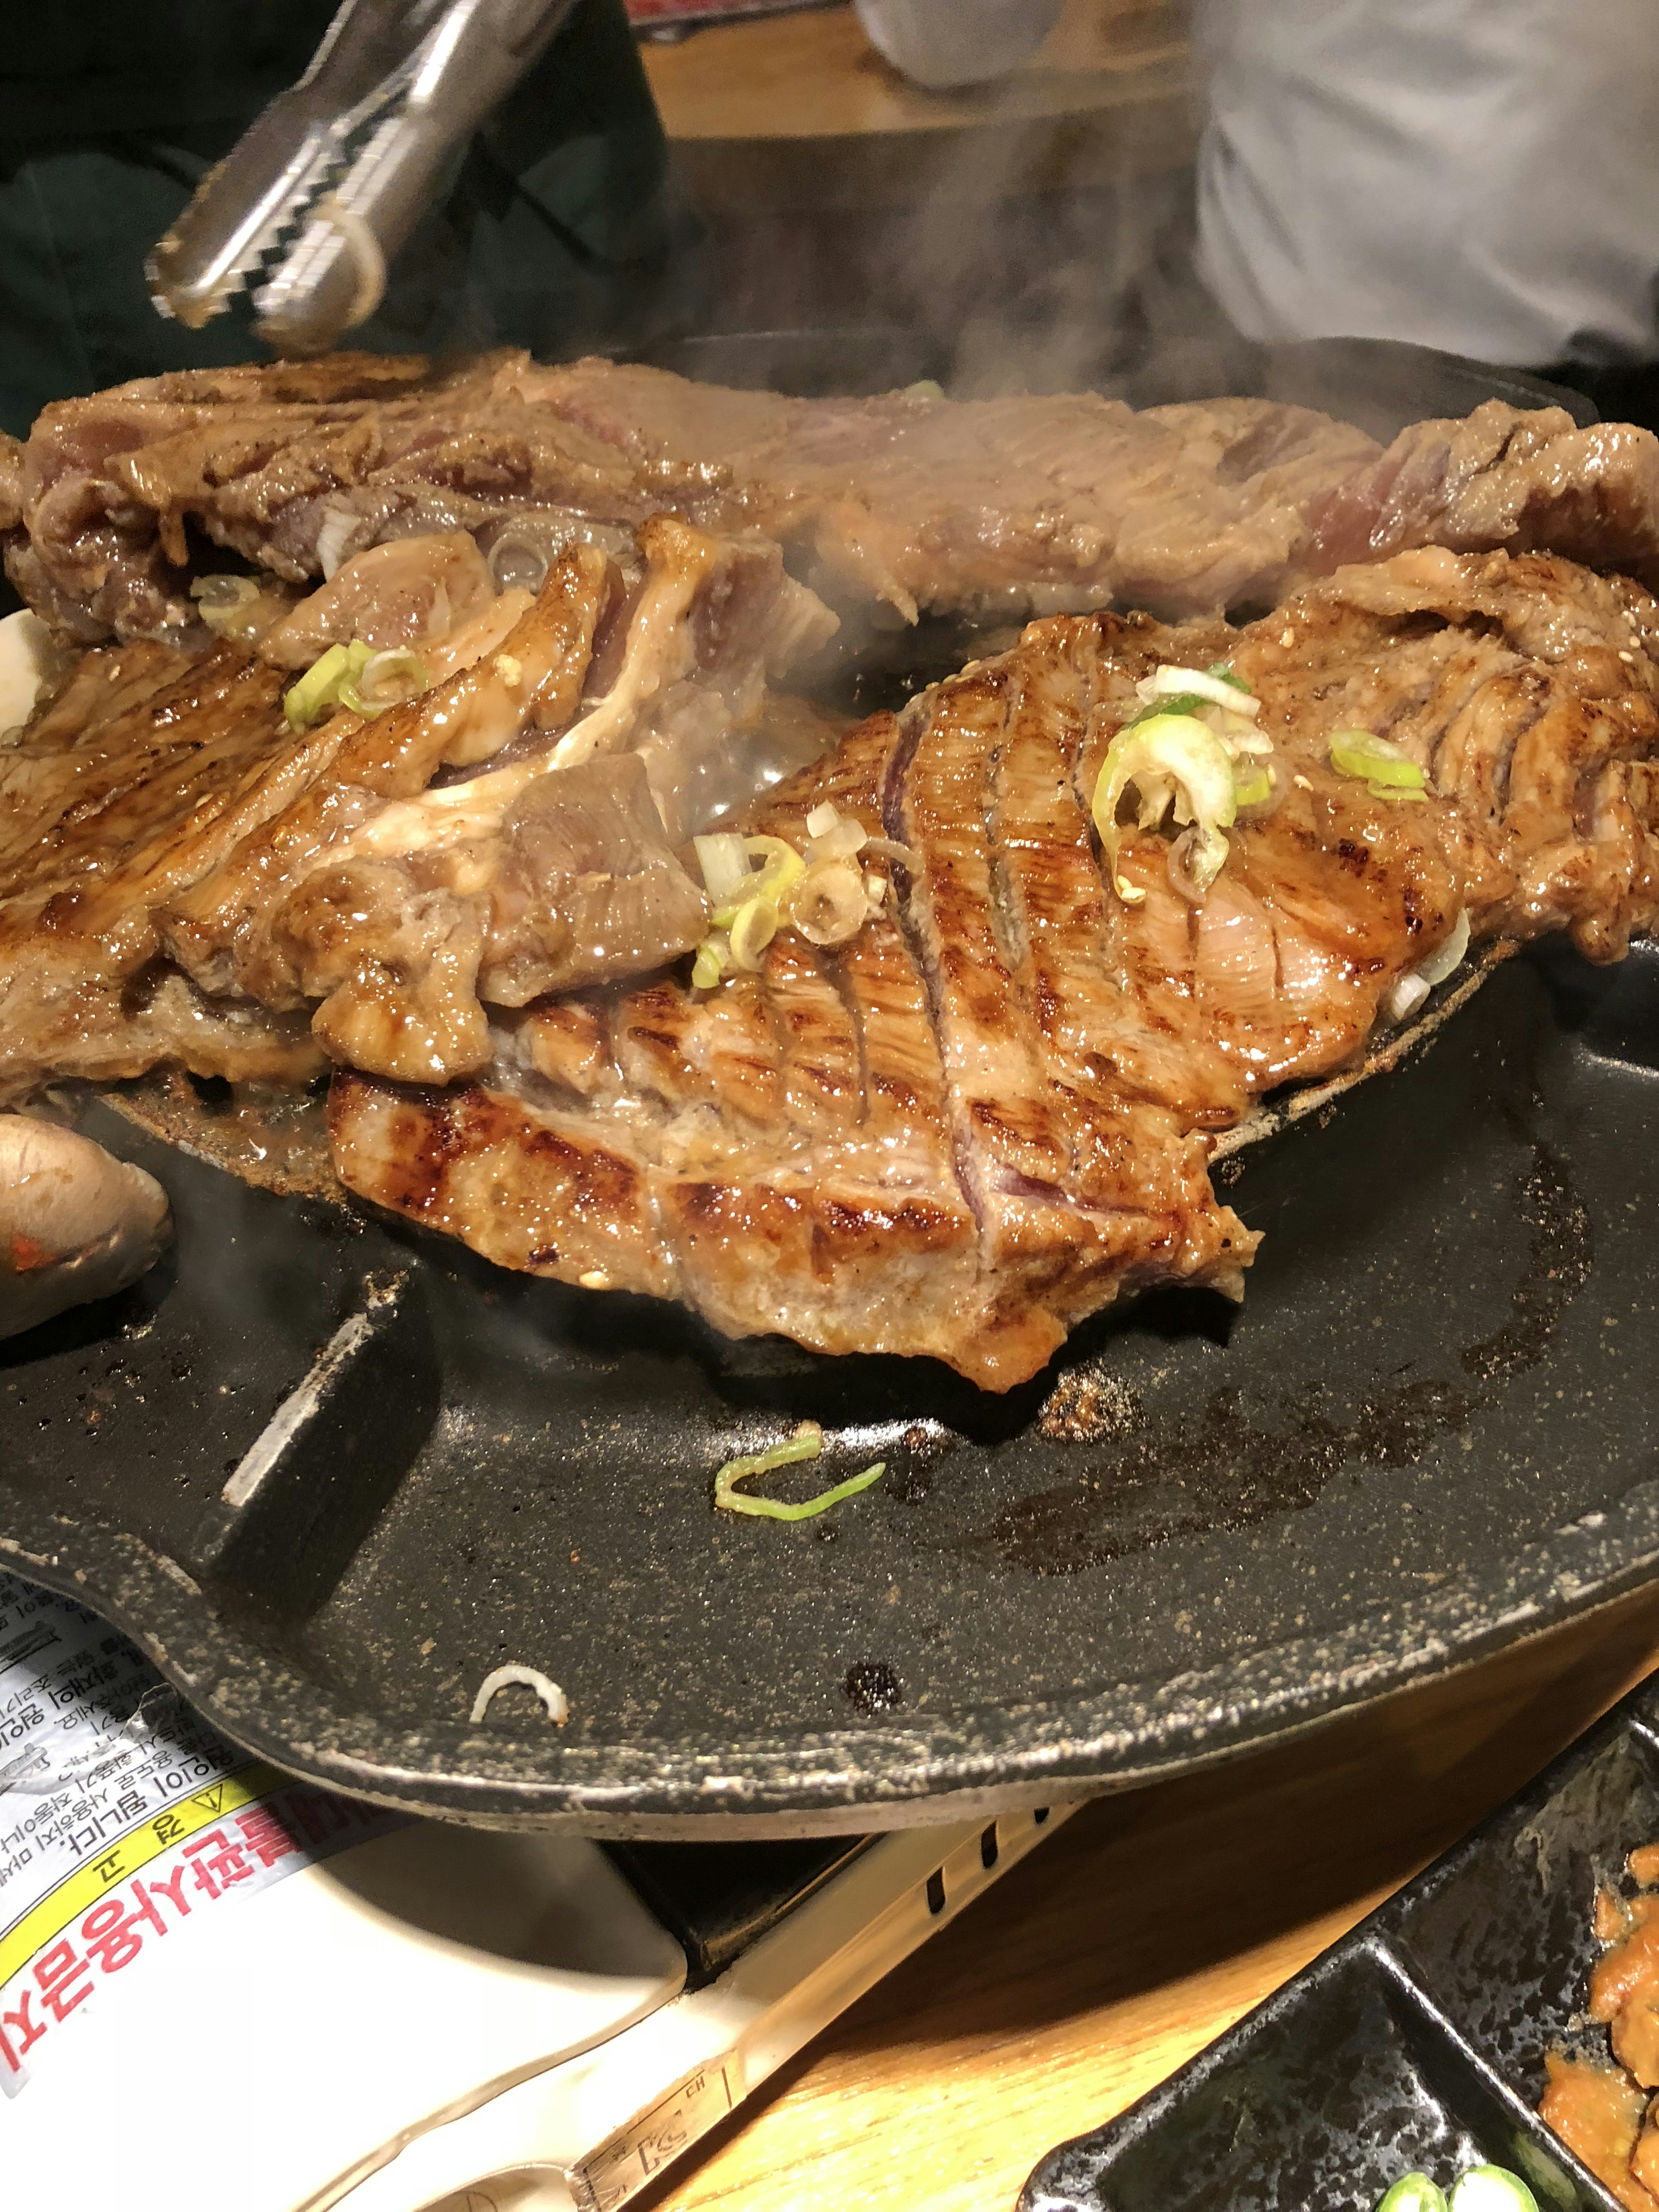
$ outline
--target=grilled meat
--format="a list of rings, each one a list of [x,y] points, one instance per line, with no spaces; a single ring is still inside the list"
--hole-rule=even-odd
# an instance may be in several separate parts
[[[281,714],[279,674],[228,647],[125,704],[106,718],[91,717],[77,741],[56,708],[41,718],[40,734],[0,753],[0,1097],[18,1095],[55,1073],[103,1077],[134,1074],[159,1058],[173,1058],[197,1073],[304,1080],[323,1064],[303,1023],[273,1022],[258,1006],[219,1008],[159,968],[158,907],[220,860],[248,827],[280,806],[295,787],[296,747]],[[110,690],[131,690],[112,659]]]
[[[1364,1048],[1395,986],[1468,918],[1475,937],[1514,941],[1562,927],[1595,959],[1617,958],[1659,909],[1659,608],[1643,588],[1549,556],[1459,556],[1431,549],[1340,573],[1243,632],[1099,615],[1036,623],[1018,647],[851,732],[832,760],[759,805],[752,826],[799,841],[805,811],[828,799],[909,853],[876,918],[835,952],[781,932],[761,969],[702,994],[677,975],[533,1006],[494,1023],[494,1063],[483,1083],[439,1091],[337,1073],[329,1112],[337,1170],[351,1188],[519,1269],[683,1299],[731,1334],[779,1331],[820,1350],[932,1353],[993,1389],[1036,1372],[1079,1319],[1128,1290],[1168,1280],[1237,1291],[1256,1240],[1209,1188],[1209,1144],[1273,1085],[1349,1066]],[[1152,667],[1227,659],[1258,695],[1281,770],[1281,804],[1235,829],[1227,864],[1200,905],[1176,888],[1160,835],[1129,830],[1119,864],[1143,902],[1122,904],[1103,875],[1089,805],[1105,750]],[[1334,769],[1328,738],[1347,724],[1384,736],[1428,773],[1427,797],[1405,804]]]
[[[988,619],[1127,601],[1171,614],[1269,603],[1297,579],[1417,544],[1560,550],[1594,564],[1642,567],[1659,553],[1659,446],[1648,433],[1614,426],[1579,431],[1559,409],[1523,414],[1494,402],[1468,420],[1417,424],[1384,453],[1364,434],[1305,409],[1238,398],[1134,411],[1091,394],[954,403],[908,392],[857,400],[801,400],[697,386],[658,370],[590,361],[550,368],[506,353],[443,372],[422,361],[343,355],[316,363],[175,373],[46,409],[27,444],[0,451],[0,515],[9,571],[31,605],[80,639],[198,636],[187,584],[225,546],[294,586],[328,574],[354,553],[414,534],[467,531],[488,550],[529,517],[547,540],[609,538],[667,511],[720,534],[755,526],[785,544],[817,589],[842,604],[968,611]]]
[[[664,517],[641,528],[634,587],[605,552],[579,544],[554,567],[541,593],[503,592],[427,650],[434,667],[459,663],[435,688],[371,720],[343,710],[297,738],[279,705],[287,676],[260,656],[306,615],[303,607],[250,648],[226,643],[192,666],[152,643],[91,657],[71,681],[78,723],[56,702],[0,760],[0,1096],[18,1095],[51,1074],[125,1077],[166,1059],[199,1073],[304,1080],[331,1054],[401,1078],[443,1080],[478,1070],[489,1055],[482,998],[501,1004],[660,964],[697,942],[706,903],[670,848],[712,808],[819,749],[823,732],[766,722],[767,672],[819,644],[834,621],[763,539],[715,540]],[[457,549],[437,538],[435,574],[454,586]]]

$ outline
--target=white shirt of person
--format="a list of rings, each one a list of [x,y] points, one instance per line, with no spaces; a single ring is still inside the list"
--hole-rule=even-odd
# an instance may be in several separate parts
[[[1206,283],[1244,335],[1264,342],[1342,336],[1401,338],[1498,363],[1543,365],[1572,359],[1603,367],[1659,358],[1659,0],[1196,0],[1193,39],[1208,81],[1208,118],[1199,158],[1199,263]]]

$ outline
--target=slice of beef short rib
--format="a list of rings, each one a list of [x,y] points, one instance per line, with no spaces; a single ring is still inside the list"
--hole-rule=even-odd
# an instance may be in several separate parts
[[[806,812],[826,798],[907,851],[880,911],[847,946],[825,953],[781,932],[760,971],[695,993],[682,972],[532,1005],[494,1024],[495,1062],[483,1083],[440,1090],[337,1074],[329,1111],[337,1171],[355,1191],[521,1270],[681,1299],[732,1335],[777,1330],[818,1350],[930,1353],[996,1390],[1035,1373],[1083,1316],[1154,1282],[1204,1283],[1236,1295],[1257,1240],[1210,1189],[1209,1146],[1271,1088],[1355,1064],[1394,986],[1469,917],[1475,939],[1508,944],[1561,927],[1593,958],[1617,958],[1659,909],[1659,608],[1642,587],[1554,558],[1422,551],[1339,574],[1244,631],[1095,615],[1035,623],[1018,646],[850,732],[834,757],[756,808],[753,828],[800,840]],[[1128,833],[1121,863],[1145,902],[1123,905],[1105,880],[1088,805],[1104,751],[1152,665],[1226,660],[1256,691],[1282,772],[1282,802],[1234,830],[1228,862],[1200,906],[1173,887],[1160,835]],[[1427,798],[1395,802],[1331,766],[1332,730],[1357,724],[1389,738],[1427,772]]]
[[[46,408],[24,445],[0,441],[0,520],[9,575],[37,612],[77,640],[150,636],[178,643],[196,622],[189,582],[225,546],[290,586],[304,586],[356,553],[422,533],[469,532],[492,554],[505,532],[560,543],[573,530],[605,541],[665,512],[722,536],[753,526],[783,543],[806,580],[842,606],[963,611],[986,622],[1117,602],[1173,615],[1270,604],[1306,577],[1416,545],[1559,550],[1596,566],[1646,569],[1659,559],[1659,441],[1626,425],[1577,426],[1559,408],[1522,412],[1494,402],[1466,419],[1413,424],[1385,451],[1355,428],[1307,409],[1240,397],[1135,410],[1095,393],[1016,396],[957,402],[912,390],[861,398],[804,399],[702,386],[645,366],[589,360],[546,368],[506,352],[441,369],[422,361],[341,355],[316,364],[178,372]]]

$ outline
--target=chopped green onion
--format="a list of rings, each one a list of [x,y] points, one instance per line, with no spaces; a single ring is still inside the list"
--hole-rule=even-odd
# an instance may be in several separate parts
[[[1364,779],[1374,796],[1394,795],[1407,792],[1421,794],[1426,781],[1424,770],[1395,746],[1366,731],[1346,727],[1333,732],[1329,740],[1329,755],[1333,766],[1342,775]]]
[[[1393,2184],[1378,2203],[1376,2212],[1448,2212],[1447,2201],[1443,2193],[1427,2174],[1413,2171],[1401,2177]]]
[[[1537,2200],[1525,2182],[1511,2171],[1495,2165],[1481,2165],[1467,2170],[1455,2183],[1449,2197],[1449,2212],[1538,2212]]]
[[[862,876],[854,861],[839,860],[818,861],[805,871],[788,895],[787,914],[791,927],[809,942],[822,948],[847,942],[858,933],[869,915],[869,906]]]
[[[1427,986],[1435,987],[1446,980],[1462,963],[1467,953],[1470,939],[1470,925],[1467,908],[1463,908],[1444,941],[1435,951],[1419,963],[1415,973]]]
[[[217,574],[196,577],[190,587],[191,597],[197,604],[203,623],[216,636],[239,641],[249,635],[261,596],[259,584],[252,576]]]
[[[750,878],[748,886],[750,895],[779,904],[804,873],[805,865],[799,854],[783,839],[757,835],[743,840],[746,856],[763,861],[759,873]]]
[[[259,586],[256,580],[246,574],[213,574],[197,577],[190,585],[190,594],[204,613],[225,611],[245,604],[258,596]]]
[[[718,907],[745,896],[751,872],[743,836],[733,832],[695,836],[692,842],[708,894]]]
[[[1155,717],[1168,714],[1197,716],[1208,702],[1194,692],[1156,697],[1144,704],[1123,727],[1131,728]]]
[[[1260,702],[1243,686],[1230,676],[1224,678],[1211,672],[1174,664],[1163,664],[1136,684],[1137,696],[1144,701],[1164,701],[1189,695],[1250,720],[1260,712]]]
[[[1274,786],[1272,775],[1266,768],[1252,762],[1247,767],[1234,766],[1234,786],[1236,804],[1239,808],[1262,805],[1272,798]]]
[[[370,656],[370,648],[364,645],[354,663],[353,647],[337,644],[328,648],[283,696],[284,714],[291,729],[298,735],[311,727],[336,703],[340,684],[358,674]]]
[[[1247,694],[1250,694],[1250,686],[1247,681],[1238,675],[1225,662],[1219,661],[1208,665],[1205,673]]]
[[[1221,740],[1204,723],[1190,716],[1164,713],[1119,732],[1109,748],[1093,793],[1092,811],[1118,897],[1127,906],[1141,903],[1146,894],[1118,872],[1121,832],[1117,808],[1132,785],[1141,793],[1140,827],[1153,828],[1167,805],[1173,804],[1176,821],[1194,823],[1196,830],[1186,869],[1195,893],[1201,897],[1224,863],[1229,846],[1221,831],[1233,823],[1237,811],[1232,763]]]
[[[720,982],[729,956],[726,940],[720,935],[711,935],[704,939],[699,946],[694,962],[691,979],[694,988],[712,989]]]
[[[716,1506],[740,1513],[795,1522],[818,1515],[833,1504],[870,1486],[885,1472],[884,1462],[876,1462],[872,1467],[799,1504],[790,1505],[765,1498],[738,1494],[737,1483],[782,1467],[817,1457],[823,1447],[823,1431],[818,1423],[803,1422],[789,1441],[758,1454],[735,1458],[720,1468],[714,1482]]]
[[[356,653],[360,648],[366,656],[359,671],[340,684],[336,695],[339,703],[349,710],[372,719],[392,705],[418,696],[429,688],[430,679],[425,665],[410,647],[396,647],[373,653],[356,640],[347,651]]]
[[[778,908],[770,900],[757,896],[747,900],[738,910],[730,926],[730,945],[732,962],[739,969],[750,973],[760,970],[762,955],[776,933],[779,924]]]

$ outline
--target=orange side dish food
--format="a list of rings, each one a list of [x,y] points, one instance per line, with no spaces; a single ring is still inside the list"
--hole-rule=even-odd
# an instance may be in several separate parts
[[[1596,1894],[1592,1929],[1607,1947],[1591,1976],[1588,2013],[1610,2027],[1612,2064],[1553,2051],[1547,2056],[1548,2082],[1539,2108],[1547,2124],[1631,2212],[1659,2212],[1659,2100],[1650,2100],[1659,2082],[1659,1843],[1632,1850],[1627,1863],[1632,1878],[1649,1893],[1626,1899],[1602,1887]]]

